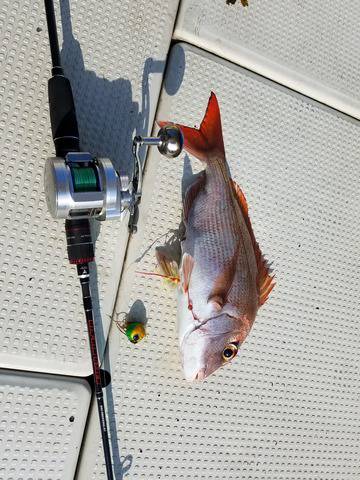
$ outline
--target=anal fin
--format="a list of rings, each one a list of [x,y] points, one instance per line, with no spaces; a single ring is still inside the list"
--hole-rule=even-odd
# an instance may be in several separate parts
[[[260,262],[260,266],[258,263],[258,270],[257,281],[259,292],[259,306],[262,306],[267,300],[271,292],[275,285],[274,276],[275,275],[271,276],[270,273],[269,267],[266,260],[260,252],[261,257]]]

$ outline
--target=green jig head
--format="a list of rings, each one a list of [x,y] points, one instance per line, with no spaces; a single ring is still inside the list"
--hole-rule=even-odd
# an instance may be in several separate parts
[[[141,341],[146,335],[145,329],[143,324],[139,322],[131,322],[126,325],[125,330],[125,334],[130,341],[135,344]]]
[[[115,320],[115,323],[118,328],[128,339],[131,343],[135,344],[140,342],[146,335],[145,327],[143,323],[135,321],[129,322],[126,321],[122,322]]]

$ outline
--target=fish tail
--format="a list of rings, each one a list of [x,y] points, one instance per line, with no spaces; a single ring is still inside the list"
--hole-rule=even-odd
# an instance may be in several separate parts
[[[206,162],[209,154],[216,152],[223,156],[225,158],[224,146],[219,105],[215,94],[211,92],[206,112],[202,121],[199,129],[177,124],[184,136],[184,147],[187,152],[193,155],[202,161]],[[168,122],[158,122],[161,128],[163,126]]]

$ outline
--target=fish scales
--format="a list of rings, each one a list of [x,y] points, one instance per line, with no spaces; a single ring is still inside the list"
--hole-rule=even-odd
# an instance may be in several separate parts
[[[237,248],[239,249],[237,268],[232,287],[229,293],[228,301],[239,307],[239,314],[241,314],[241,308],[244,304],[244,299],[252,297],[256,299],[257,295],[256,288],[256,277],[251,273],[255,271],[255,258],[249,234],[246,228],[244,220],[238,206],[234,204],[232,192],[227,186],[216,162],[212,162],[206,169],[206,182],[204,190],[195,198],[186,226],[187,238],[183,245],[183,249],[197,259],[192,272],[191,283],[203,283],[204,277],[210,280],[204,287],[202,298],[205,303],[201,306],[206,309],[207,299],[211,291],[212,284],[221,272],[226,261],[235,255]]]

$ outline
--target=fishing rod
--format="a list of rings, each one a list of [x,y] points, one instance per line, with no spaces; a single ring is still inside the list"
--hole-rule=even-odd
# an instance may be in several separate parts
[[[75,108],[70,82],[64,75],[61,62],[53,0],[45,0],[45,7],[52,63],[52,76],[48,82],[49,107],[52,132],[56,154],[55,158],[48,159],[45,170],[45,189],[47,201],[50,212],[54,214],[57,210],[64,212],[64,207],[66,195],[77,194],[83,197],[87,190],[97,193],[98,179],[93,165],[94,161],[90,154],[80,152],[79,134]],[[95,394],[97,403],[107,476],[108,480],[114,480],[103,394],[103,388],[95,334],[92,304],[89,280],[89,263],[94,260],[94,247],[91,235],[89,219],[80,214],[76,215],[77,211],[74,216],[66,215],[65,224],[68,257],[70,264],[76,264],[81,287],[89,341],[93,373]],[[66,178],[71,174],[73,191],[67,190]],[[53,188],[60,187],[57,195],[53,195]],[[79,203],[86,204],[86,199],[79,199]]]
[[[131,234],[136,232],[137,209],[141,199],[142,189],[142,164],[139,153],[140,145],[157,146],[161,154],[171,158],[180,155],[183,145],[183,138],[180,130],[175,125],[167,125],[161,128],[157,137],[144,137],[136,136],[133,141],[133,172],[131,180],[127,174],[119,174],[109,158],[95,158],[91,153],[81,151],[77,118],[71,85],[62,68],[53,0],[44,0],[52,64],[51,75],[48,81],[49,108],[52,133],[56,156],[48,158],[45,165],[44,186],[48,210],[53,218],[65,220],[65,230],[69,263],[76,266],[81,289],[88,334],[93,374],[95,395],[97,403],[106,470],[108,480],[114,480],[103,393],[103,389],[110,383],[110,375],[105,376],[100,367],[95,331],[90,284],[90,271],[89,264],[95,260],[94,247],[90,226],[90,219],[104,220],[124,217],[124,212],[129,211],[128,229]],[[137,343],[144,334],[132,323],[124,332],[132,343]]]

